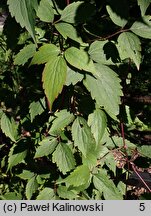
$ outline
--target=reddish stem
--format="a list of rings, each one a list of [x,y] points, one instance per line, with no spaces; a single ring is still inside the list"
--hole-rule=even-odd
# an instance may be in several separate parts
[[[66,4],[69,5],[70,4],[70,0],[66,0]]]
[[[125,140],[124,127],[123,123],[121,121],[121,133],[123,141],[123,145],[124,149],[128,149],[127,148]]]
[[[146,187],[149,191],[151,194],[151,189],[150,188],[141,176],[137,171],[133,163],[131,163],[132,167],[133,170],[140,179],[142,182]]]
[[[51,111],[50,107],[50,103],[48,99],[49,98],[46,98],[47,104],[49,111]]]
[[[125,140],[124,127],[123,122],[120,123],[121,129],[121,133],[123,141],[123,146],[125,150],[127,149],[127,148]],[[127,159],[128,171],[130,170],[130,164],[128,160],[128,156],[127,151],[125,153]],[[127,197],[127,184],[126,186],[126,190],[125,197]],[[129,177],[129,171],[128,173],[128,179]]]

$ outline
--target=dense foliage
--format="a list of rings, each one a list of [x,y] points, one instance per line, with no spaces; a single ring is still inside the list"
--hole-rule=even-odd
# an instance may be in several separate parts
[[[151,123],[150,114],[150,102],[151,90],[150,86],[151,54],[151,0],[121,0],[83,0],[79,1],[67,0],[0,0],[0,15],[6,17],[5,22],[0,34],[0,143],[0,199],[129,199],[133,196],[131,187],[126,184],[131,172],[134,172],[147,192],[151,190],[146,180],[141,178],[139,173],[143,171],[149,172],[151,160],[151,147],[148,143]]]

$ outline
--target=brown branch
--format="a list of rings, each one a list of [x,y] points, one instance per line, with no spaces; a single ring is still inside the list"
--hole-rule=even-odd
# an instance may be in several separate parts
[[[121,33],[129,31],[129,29],[121,29],[118,31],[113,33],[113,34],[103,37],[98,36],[90,32],[86,31],[85,27],[84,30],[89,34],[95,37],[96,37],[96,39],[88,40],[88,42],[92,42],[96,40],[100,40],[103,41],[111,38]]]
[[[118,34],[129,31],[129,29],[120,29],[120,30],[108,36],[104,37],[103,36],[103,40],[106,40],[111,38],[117,35]]]

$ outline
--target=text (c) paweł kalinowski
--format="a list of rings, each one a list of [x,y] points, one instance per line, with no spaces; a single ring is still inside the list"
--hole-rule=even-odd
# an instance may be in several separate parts
[[[62,204],[58,202],[57,203],[35,204],[21,203],[20,206],[20,211],[29,211],[33,212],[35,211],[39,212],[48,211],[72,211],[70,212],[75,211],[87,212],[92,211],[90,212],[94,211],[94,212],[98,211],[103,211],[103,203],[85,204],[70,204],[69,202]]]

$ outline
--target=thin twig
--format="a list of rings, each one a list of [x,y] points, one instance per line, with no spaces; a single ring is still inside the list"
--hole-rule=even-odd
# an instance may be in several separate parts
[[[123,141],[123,145],[124,149],[128,149],[127,148],[125,140],[124,127],[123,122],[120,123],[121,127],[121,133]]]
[[[58,14],[59,16],[60,14],[57,8],[54,0],[52,0],[53,6],[56,11]]]
[[[126,146],[125,138],[124,127],[123,122],[120,123],[121,129],[121,133],[123,141],[123,146],[125,150],[127,149],[127,144]],[[128,170],[128,174],[127,179],[129,179],[129,175],[130,165],[128,158],[127,150],[125,153],[125,155],[127,159]],[[125,195],[125,199],[127,199],[127,193],[128,187],[126,184]]]
[[[97,38],[88,41],[88,42],[92,42],[96,40],[100,40],[103,41],[111,38],[121,33],[129,31],[129,29],[121,29],[118,31],[113,33],[113,34],[103,37],[96,35],[88,31],[84,28],[85,31],[89,34]]]
[[[134,164],[131,162],[132,168],[133,170],[139,178],[149,191],[151,194],[151,189],[150,188],[141,176],[137,171],[137,169],[136,169]]]
[[[66,0],[66,4],[69,5],[70,4],[70,0]]]
[[[129,31],[129,29],[120,29],[120,30],[108,36],[102,38],[105,40],[109,39],[117,35],[118,34]]]

